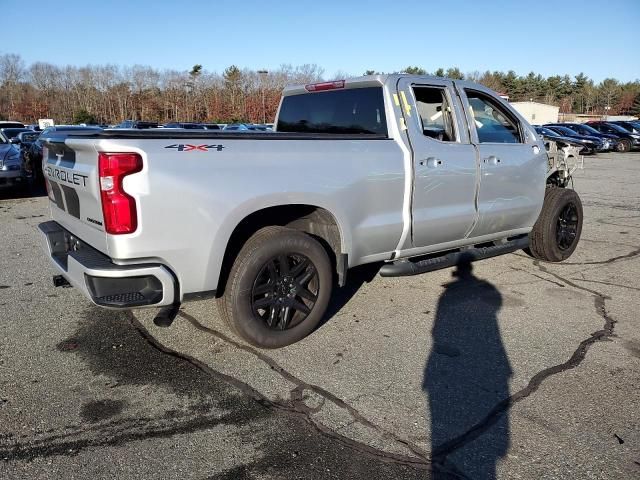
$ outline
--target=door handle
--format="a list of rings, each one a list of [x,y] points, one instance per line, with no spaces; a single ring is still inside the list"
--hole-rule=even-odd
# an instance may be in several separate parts
[[[435,157],[428,157],[427,159],[419,161],[419,165],[423,166],[425,165],[430,168],[434,168],[439,166],[443,164],[443,161]]]
[[[493,155],[491,155],[483,160],[485,164],[497,165],[501,162],[500,158],[497,157]]]

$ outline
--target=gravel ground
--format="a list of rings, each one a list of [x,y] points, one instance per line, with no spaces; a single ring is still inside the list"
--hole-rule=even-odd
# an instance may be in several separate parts
[[[449,269],[411,278],[380,278],[372,267],[351,270],[349,284],[335,293],[327,322],[306,340],[277,351],[263,351],[247,346],[228,332],[211,300],[185,304],[172,328],[159,329],[152,322],[155,311],[111,312],[94,307],[74,289],[54,288],[36,226],[48,216],[46,196],[15,198],[0,191],[0,478],[226,478],[233,479],[326,478],[619,479],[640,478],[640,183],[640,153],[587,156],[585,169],[576,174],[575,187],[583,199],[585,219],[581,243],[572,258],[561,264],[537,263],[521,252],[478,262],[469,275]]]

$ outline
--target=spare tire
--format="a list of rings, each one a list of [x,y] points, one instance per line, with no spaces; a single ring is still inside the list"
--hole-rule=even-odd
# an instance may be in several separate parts
[[[581,234],[583,219],[583,210],[581,201],[578,195],[574,190],[552,186],[547,188],[542,210],[530,234],[530,246],[527,253],[535,258],[549,262],[560,262],[570,257],[576,248]]]

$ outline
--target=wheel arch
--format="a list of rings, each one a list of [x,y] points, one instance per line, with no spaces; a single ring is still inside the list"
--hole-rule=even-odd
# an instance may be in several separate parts
[[[345,220],[336,214],[336,210],[315,203],[275,203],[256,210],[247,209],[236,215],[220,229],[218,237],[214,243],[215,247],[211,254],[208,268],[209,275],[217,275],[213,282],[217,297],[223,294],[226,282],[234,260],[246,242],[255,232],[264,227],[275,225],[283,226],[308,233],[321,242],[332,260],[334,270],[343,278],[346,273],[348,256],[351,251],[351,242]],[[223,249],[218,246],[223,245]]]

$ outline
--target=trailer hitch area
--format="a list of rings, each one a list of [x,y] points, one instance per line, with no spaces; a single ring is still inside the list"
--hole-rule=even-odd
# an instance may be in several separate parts
[[[153,321],[156,326],[161,327],[168,327],[172,324],[180,310],[180,303],[175,303],[171,305],[163,308],[162,308],[158,314],[155,317]]]
[[[71,286],[67,279],[62,275],[54,275],[52,278],[54,288],[55,287],[63,287],[67,288]]]

